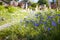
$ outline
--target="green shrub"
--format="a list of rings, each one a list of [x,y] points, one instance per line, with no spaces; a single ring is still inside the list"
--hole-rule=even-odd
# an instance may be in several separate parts
[[[2,7],[0,4],[0,11],[5,9],[3,5]]]

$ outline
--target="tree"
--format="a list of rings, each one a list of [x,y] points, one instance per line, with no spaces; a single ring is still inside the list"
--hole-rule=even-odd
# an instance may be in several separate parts
[[[38,4],[42,5],[40,4],[47,4],[48,2],[47,1],[49,0],[39,0],[38,3]]]
[[[30,0],[23,0],[21,1],[27,2]]]

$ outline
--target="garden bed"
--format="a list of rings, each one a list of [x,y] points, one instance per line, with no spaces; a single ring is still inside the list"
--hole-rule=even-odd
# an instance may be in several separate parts
[[[0,40],[60,40],[60,11],[58,11],[51,9],[47,9],[49,10],[44,10],[37,12],[33,13],[35,12],[28,13],[26,17],[25,15],[27,14],[21,13],[24,15],[15,16],[15,18],[19,18],[17,19],[21,18],[19,23],[16,24],[2,30],[0,30]]]

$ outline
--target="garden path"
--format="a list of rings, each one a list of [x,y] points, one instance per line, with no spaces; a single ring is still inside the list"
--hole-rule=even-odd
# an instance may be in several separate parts
[[[19,21],[15,19],[16,20],[14,20],[9,23],[4,24],[0,26],[0,30],[4,29],[5,28],[10,27],[10,26],[15,24]]]
[[[13,19],[11,19],[13,20],[9,23],[4,24],[0,26],[0,30],[3,30],[5,28],[10,27],[10,26],[15,24],[19,22],[21,20],[17,19],[19,20]],[[22,13],[23,11],[26,12],[26,10],[21,10]]]

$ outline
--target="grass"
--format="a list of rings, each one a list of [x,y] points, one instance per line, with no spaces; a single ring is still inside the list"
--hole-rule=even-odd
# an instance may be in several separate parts
[[[12,7],[10,6],[8,8],[5,8],[6,7],[0,6],[0,17],[1,19],[0,19],[1,21],[0,21],[0,25],[6,24],[6,23],[8,23],[14,20],[14,19],[19,20],[21,17],[23,20],[24,16],[26,16],[27,15],[27,12],[21,12],[21,10],[23,11],[24,9],[18,8],[18,7]],[[4,19],[3,19],[4,18]],[[3,20],[2,19],[3,19]]]

